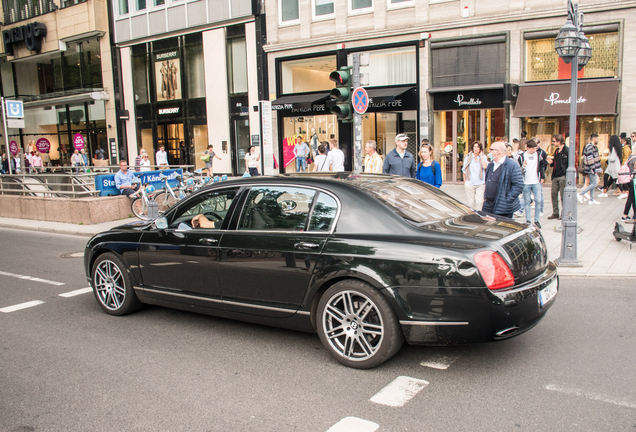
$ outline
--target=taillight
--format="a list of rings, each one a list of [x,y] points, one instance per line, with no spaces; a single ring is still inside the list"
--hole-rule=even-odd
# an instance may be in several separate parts
[[[490,290],[498,290],[507,288],[513,286],[515,281],[512,273],[509,267],[500,255],[493,251],[483,251],[475,254],[475,262],[483,279]]]

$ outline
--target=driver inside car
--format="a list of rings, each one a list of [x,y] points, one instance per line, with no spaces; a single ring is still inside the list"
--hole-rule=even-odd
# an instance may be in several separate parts
[[[191,221],[191,224],[193,228],[215,228],[215,225],[213,221],[211,221],[202,214],[197,214],[199,215],[194,216]]]

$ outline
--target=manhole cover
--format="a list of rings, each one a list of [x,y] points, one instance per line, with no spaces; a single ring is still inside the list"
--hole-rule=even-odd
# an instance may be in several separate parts
[[[76,252],[72,253],[66,253],[61,255],[61,258],[82,258],[84,257],[84,253],[82,252]]]

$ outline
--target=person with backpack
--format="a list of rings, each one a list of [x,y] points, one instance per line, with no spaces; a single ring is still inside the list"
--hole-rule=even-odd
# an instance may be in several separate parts
[[[620,172],[623,170],[623,166],[619,172],[619,180],[623,177],[629,180],[623,185],[627,187],[627,191],[628,195],[626,203],[623,214],[621,219],[624,221],[628,221],[634,224],[634,219],[636,219],[636,204],[634,186],[634,181],[632,173],[634,172],[634,166],[636,162],[636,155],[631,155],[625,163],[626,169],[627,172]],[[630,206],[632,209],[632,217],[630,220],[629,214]]]
[[[431,145],[427,143],[422,143],[420,150],[420,155],[421,161],[418,165],[416,173],[416,179],[434,186],[440,188],[442,184],[441,168],[438,162],[433,160],[433,149]]]
[[[483,151],[483,145],[478,141],[474,141],[472,147],[473,151],[464,157],[462,171],[464,175],[465,185],[465,189],[468,201],[468,206],[476,210],[481,210],[484,198],[485,184],[485,171],[488,165],[488,159]]]

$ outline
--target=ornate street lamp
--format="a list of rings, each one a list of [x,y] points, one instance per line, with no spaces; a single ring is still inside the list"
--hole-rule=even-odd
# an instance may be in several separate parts
[[[556,261],[559,266],[570,267],[576,267],[581,266],[577,254],[577,227],[576,172],[575,168],[576,154],[576,128],[577,98],[578,71],[584,67],[591,57],[592,50],[589,41],[581,30],[583,23],[583,14],[578,12],[578,5],[573,4],[572,0],[568,0],[568,18],[555,40],[555,49],[566,64],[571,64],[570,128],[570,138],[568,158],[568,167],[566,173],[566,185],[564,191],[562,222],[562,233],[561,252],[559,257]]]

